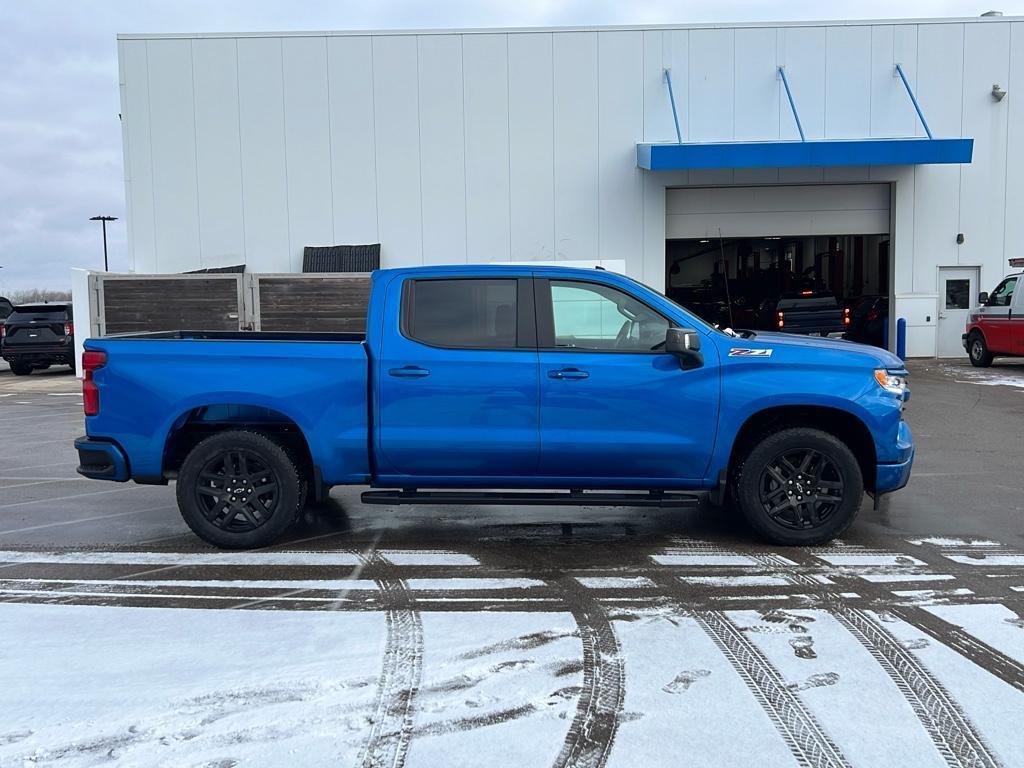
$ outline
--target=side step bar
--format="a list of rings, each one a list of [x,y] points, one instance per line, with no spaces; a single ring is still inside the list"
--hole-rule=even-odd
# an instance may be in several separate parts
[[[468,491],[422,491],[408,489],[404,490],[376,490],[362,492],[361,499],[364,504],[389,505],[427,504],[432,505],[516,505],[539,506],[603,506],[644,507],[689,507],[699,504],[699,494],[659,492],[586,492],[582,491],[560,492],[490,492]]]

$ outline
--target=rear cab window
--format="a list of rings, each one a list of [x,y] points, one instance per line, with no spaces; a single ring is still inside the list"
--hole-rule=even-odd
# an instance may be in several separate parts
[[[401,329],[406,338],[434,347],[458,349],[510,350],[535,347],[535,338],[532,332],[532,282],[529,278],[494,278],[408,279],[403,286]]]

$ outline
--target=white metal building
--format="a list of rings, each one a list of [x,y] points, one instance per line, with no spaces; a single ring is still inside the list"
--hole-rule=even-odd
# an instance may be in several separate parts
[[[1015,100],[1015,86],[1024,84],[1024,21],[989,17],[971,19],[618,28],[209,35],[120,35],[119,48],[130,255],[136,272],[174,272],[241,263],[258,272],[298,271],[304,245],[381,243],[381,266],[520,260],[624,262],[626,272],[661,290],[707,285],[708,269],[749,280],[781,265],[850,292],[890,294],[895,316],[907,318],[909,355],[960,355],[966,297],[995,286],[1024,239],[1024,97]],[[914,110],[915,95],[928,128]]]

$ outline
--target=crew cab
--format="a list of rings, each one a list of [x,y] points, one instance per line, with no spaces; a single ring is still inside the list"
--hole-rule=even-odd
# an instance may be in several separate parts
[[[1024,290],[1018,287],[1018,283],[1024,284],[1024,273],[1015,273],[1005,277],[991,293],[982,292],[979,296],[979,307],[970,313],[965,332],[962,337],[963,344],[972,364],[977,367],[989,367],[996,356],[1024,356]],[[1020,261],[1016,266],[1024,266],[1024,260],[1012,259],[1011,264]]]
[[[549,504],[661,506],[692,502],[694,493],[711,492],[716,502],[730,497],[760,535],[774,543],[807,544],[827,541],[850,526],[867,490],[876,497],[906,485],[915,451],[903,410],[908,394],[904,364],[887,351],[842,341],[715,329],[657,292],[627,277],[607,271],[549,267],[463,266],[380,270],[372,274],[366,335],[338,333],[179,332],[89,339],[85,342],[83,394],[87,435],[75,441],[83,476],[158,485],[174,478],[179,509],[191,529],[208,543],[227,548],[258,547],[276,540],[295,519],[308,496],[322,496],[332,485],[367,485],[365,504]]]
[[[850,308],[841,308],[835,296],[829,292],[810,290],[801,290],[764,301],[761,305],[758,320],[758,327],[783,333],[828,336],[833,334],[841,335],[848,329],[850,322]]]

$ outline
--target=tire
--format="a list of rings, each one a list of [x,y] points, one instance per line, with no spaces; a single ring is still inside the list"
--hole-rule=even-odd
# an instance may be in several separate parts
[[[13,374],[17,376],[25,376],[30,375],[33,369],[32,365],[28,363],[18,362],[10,362],[10,368]]]
[[[794,427],[766,436],[751,449],[735,468],[732,489],[739,508],[750,525],[760,537],[774,544],[799,546],[821,544],[841,535],[852,523],[861,505],[864,491],[863,476],[857,459],[844,443],[829,433],[807,427]],[[807,480],[825,485],[807,486]],[[806,487],[812,494],[802,493]]]
[[[267,546],[276,541],[297,519],[302,499],[303,473],[283,447],[265,435],[248,431],[234,430],[216,434],[200,442],[184,459],[176,484],[176,496],[182,517],[195,534],[208,543],[224,549],[249,549]]]
[[[987,368],[991,366],[994,358],[988,349],[984,338],[981,333],[974,332],[968,338],[968,353],[971,364],[975,367]]]

